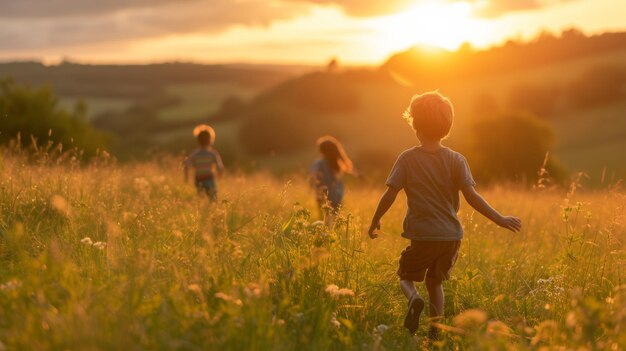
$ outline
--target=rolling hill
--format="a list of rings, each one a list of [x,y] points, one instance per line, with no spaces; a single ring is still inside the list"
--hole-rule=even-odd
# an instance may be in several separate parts
[[[256,164],[276,165],[275,159],[281,158],[294,164],[282,168],[302,168],[316,155],[313,146],[315,137],[325,133],[337,135],[344,141],[357,163],[373,172],[384,172],[401,150],[414,144],[416,138],[400,117],[413,93],[436,89],[451,97],[455,105],[457,119],[448,143],[463,150],[466,146],[468,126],[483,118],[507,111],[529,112],[547,121],[553,126],[558,142],[552,154],[561,159],[571,174],[582,170],[597,180],[603,174],[610,174],[614,180],[626,176],[626,165],[621,161],[626,134],[624,122],[626,94],[626,33],[610,33],[589,37],[571,29],[558,37],[545,34],[528,43],[508,42],[502,46],[483,51],[474,51],[465,47],[454,53],[419,46],[395,55],[377,69],[359,70],[321,71],[304,75],[282,83],[252,99],[239,116],[242,127],[240,141],[254,157]]]
[[[230,166],[245,168],[268,168],[277,172],[305,169],[315,156],[314,141],[321,134],[333,134],[340,138],[359,167],[367,172],[384,174],[400,151],[415,144],[415,137],[401,117],[413,93],[437,89],[454,100],[456,114],[455,127],[447,143],[463,150],[468,136],[468,126],[483,118],[506,111],[526,111],[548,121],[554,128],[558,141],[552,153],[562,160],[570,172],[584,171],[597,180],[601,174],[615,179],[626,176],[626,167],[620,154],[626,145],[626,103],[626,33],[607,33],[589,37],[575,30],[568,30],[559,35],[543,34],[530,42],[509,41],[501,46],[477,51],[465,46],[454,52],[418,47],[393,55],[378,67],[353,68],[331,67],[324,69],[307,66],[205,65],[179,63],[147,65],[103,66],[68,63],[49,67],[31,62],[0,64],[0,77],[10,75],[20,82],[33,85],[49,84],[60,97],[63,104],[71,105],[80,97],[84,98],[91,111],[90,117],[96,126],[114,133],[118,139],[113,151],[122,159],[141,157],[162,151],[182,153],[194,146],[189,131],[194,124],[202,122],[211,123],[217,131],[217,146]]]

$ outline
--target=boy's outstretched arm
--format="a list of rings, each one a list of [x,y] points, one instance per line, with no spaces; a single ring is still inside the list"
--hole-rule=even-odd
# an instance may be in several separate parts
[[[185,163],[183,167],[184,181],[185,183],[189,183],[188,182],[189,175],[188,177],[189,172],[188,167]]]
[[[387,189],[380,199],[375,212],[373,216],[371,224],[369,229],[368,234],[370,238],[375,239],[379,235],[373,232],[377,229],[380,229],[380,220],[383,216],[393,204],[399,192],[400,191],[388,185]]]
[[[521,228],[521,221],[519,218],[511,216],[503,216],[497,211],[475,190],[474,186],[468,186],[461,189],[464,196],[469,205],[473,207],[477,211],[498,225],[517,233]]]
[[[216,166],[218,174],[221,177],[223,175],[224,171],[224,166],[220,154],[216,152]]]

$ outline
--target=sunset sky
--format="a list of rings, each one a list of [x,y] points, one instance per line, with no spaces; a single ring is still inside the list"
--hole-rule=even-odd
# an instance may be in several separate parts
[[[393,53],[416,44],[425,44],[454,49],[466,41],[477,47],[484,47],[500,43],[508,38],[530,38],[545,29],[557,32],[574,26],[589,34],[611,31],[626,30],[626,0],[119,0],[97,1],[73,0],[0,0],[0,60],[33,59],[54,63],[66,58],[81,62],[109,62],[120,63],[157,62],[177,60],[211,63],[231,62],[320,64],[335,56],[343,63],[360,64],[377,64]]]

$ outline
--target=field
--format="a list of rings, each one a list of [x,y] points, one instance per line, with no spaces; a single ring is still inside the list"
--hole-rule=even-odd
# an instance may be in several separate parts
[[[617,350],[626,348],[626,293],[623,274],[626,264],[623,191],[618,185],[591,192],[574,186],[569,189],[524,189],[514,186],[495,186],[482,192],[500,211],[523,218],[523,231],[516,235],[495,227],[463,204],[460,214],[466,233],[452,280],[446,283],[446,318],[440,324],[445,339],[429,347],[424,341],[428,318],[424,317],[416,338],[409,337],[401,325],[407,303],[398,288],[395,273],[399,251],[408,243],[399,236],[404,204],[400,199],[384,219],[381,238],[372,241],[362,234],[383,186],[349,181],[345,208],[332,229],[319,224],[312,196],[302,176],[278,178],[265,174],[227,174],[219,183],[220,203],[213,205],[199,201],[192,186],[183,183],[178,161],[169,159],[120,165],[104,157],[84,167],[69,159],[41,155],[29,159],[18,151],[2,151],[0,161],[0,350],[69,350],[295,350],[418,350],[425,349],[462,350],[529,350],[542,349]]]
[[[70,111],[74,109],[76,103],[82,100],[87,105],[87,118],[92,119],[102,113],[120,113],[130,107],[133,103],[132,99],[119,98],[94,97],[82,98],[65,97],[60,99],[60,106],[65,109]]]
[[[554,121],[555,129],[557,133],[558,145],[556,151],[557,155],[573,170],[585,170],[592,176],[597,178],[601,177],[602,172],[606,172],[606,177],[616,179],[626,177],[626,166],[620,160],[620,153],[615,150],[623,150],[626,146],[626,121],[622,117],[626,109],[626,103],[621,101],[603,107],[566,116],[561,116]]]
[[[166,87],[166,93],[181,100],[179,105],[160,111],[159,118],[166,120],[202,120],[214,113],[218,110],[223,100],[229,97],[236,97],[244,100],[248,100],[252,96],[259,92],[258,89],[234,84],[222,83],[207,83],[203,84],[189,84],[173,85]]]

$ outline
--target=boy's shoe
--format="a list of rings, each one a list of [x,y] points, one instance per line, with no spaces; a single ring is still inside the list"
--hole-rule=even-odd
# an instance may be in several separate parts
[[[431,342],[434,341],[439,341],[441,340],[441,336],[438,328],[431,326],[428,333],[428,337]]]
[[[404,321],[404,325],[409,331],[412,334],[416,332],[419,326],[419,319],[422,312],[424,308],[424,301],[418,294],[414,294],[409,300],[408,306],[408,310]]]

